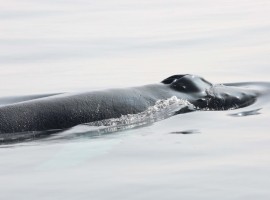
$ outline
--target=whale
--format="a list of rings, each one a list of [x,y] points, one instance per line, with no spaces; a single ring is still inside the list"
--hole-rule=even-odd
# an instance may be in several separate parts
[[[127,88],[120,88],[95,91],[72,93],[64,93],[37,95],[13,98],[4,98],[0,99],[0,134],[37,131],[60,130],[70,128],[81,124],[113,118],[118,118],[123,115],[140,113],[144,111],[149,107],[154,105],[158,100],[170,98],[174,96],[180,99],[184,99],[195,106],[182,112],[180,111],[174,113],[177,114],[199,110],[225,110],[241,108],[253,104],[256,100],[259,94],[255,90],[239,86],[219,84],[213,84],[199,76],[188,74],[180,74],[168,77],[159,83]]]

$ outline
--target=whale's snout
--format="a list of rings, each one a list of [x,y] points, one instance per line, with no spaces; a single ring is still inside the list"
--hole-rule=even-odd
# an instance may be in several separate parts
[[[211,87],[210,90],[206,90],[206,94],[205,97],[197,99],[196,106],[199,108],[203,109],[220,110],[224,110],[240,108],[248,106],[252,104],[256,101],[256,96],[254,93],[246,91],[242,91],[238,88],[229,87],[221,85],[216,85],[218,86]]]
[[[251,105],[253,103],[256,101],[256,96],[254,93],[247,91],[243,88],[226,86],[222,85],[215,85],[198,76],[187,74],[183,75],[175,75],[167,78],[161,82],[170,86],[169,87],[178,92],[180,92],[190,96],[189,100],[199,109],[224,110],[239,108]]]

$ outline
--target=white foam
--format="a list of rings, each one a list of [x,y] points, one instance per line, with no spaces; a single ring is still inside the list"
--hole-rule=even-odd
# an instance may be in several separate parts
[[[183,99],[179,99],[175,96],[171,97],[171,98],[163,100],[158,100],[155,104],[155,105],[148,108],[144,111],[140,113],[123,115],[121,117],[117,118],[106,119],[104,120],[87,123],[87,125],[94,126],[112,126],[127,125],[139,123],[146,121],[156,121],[162,119],[167,118],[173,115],[175,112],[180,110],[186,107],[190,107],[194,108],[194,105],[192,104],[188,101]]]

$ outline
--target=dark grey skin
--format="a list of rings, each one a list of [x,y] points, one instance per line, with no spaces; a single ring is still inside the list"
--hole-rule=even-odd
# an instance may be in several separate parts
[[[109,90],[80,93],[70,93],[45,95],[11,99],[8,104],[8,99],[2,100],[2,106],[0,101],[0,133],[12,133],[36,131],[59,130],[69,128],[80,124],[107,119],[120,117],[122,115],[139,113],[145,111],[149,106],[153,106],[157,100],[170,98],[173,96],[187,100],[199,109],[225,110],[233,108],[238,108],[247,106],[254,103],[258,94],[254,91],[238,87],[219,85],[213,85],[207,81],[200,77],[191,75],[176,75],[168,78],[158,84],[154,84],[137,87],[122,89],[113,89]]]

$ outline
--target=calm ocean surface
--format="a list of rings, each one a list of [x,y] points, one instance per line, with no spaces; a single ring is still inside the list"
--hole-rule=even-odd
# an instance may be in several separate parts
[[[270,73],[270,0],[253,1],[249,0],[133,0],[98,0],[10,0],[0,2],[0,97],[36,94],[92,90],[134,86],[159,82],[170,75],[189,73],[199,75],[214,83],[269,81]],[[144,126],[108,134],[93,135],[89,134],[76,135],[76,128],[65,134],[71,135],[64,140],[39,140],[0,146],[0,199],[90,199],[99,200],[116,199],[147,200],[151,199],[186,200],[204,199],[211,200],[270,200],[270,122],[270,95],[263,95],[256,104],[239,110],[195,112],[176,116]]]

